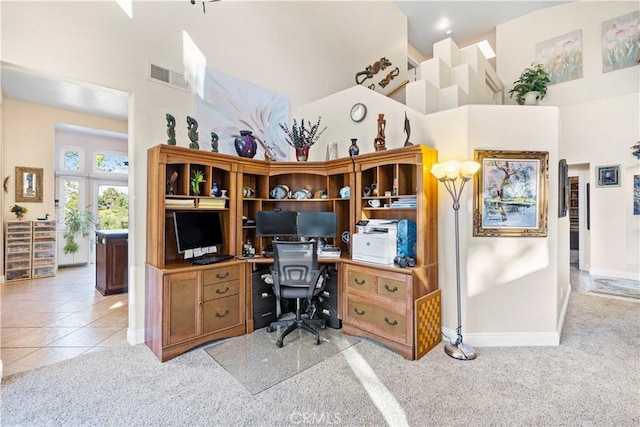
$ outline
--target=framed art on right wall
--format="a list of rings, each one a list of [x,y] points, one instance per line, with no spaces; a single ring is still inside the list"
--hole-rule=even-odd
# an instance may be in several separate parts
[[[539,151],[475,150],[474,160],[481,164],[480,172],[474,176],[474,214],[473,235],[489,237],[546,237],[548,226],[548,189],[549,171],[548,164],[549,152]]]
[[[596,166],[597,187],[603,187],[620,186],[619,171],[621,165],[608,165],[606,166]]]

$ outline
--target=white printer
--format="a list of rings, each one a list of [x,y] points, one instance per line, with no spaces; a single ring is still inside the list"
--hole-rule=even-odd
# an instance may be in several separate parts
[[[373,219],[366,221],[362,221],[363,225],[357,225],[356,232],[352,238],[352,259],[379,264],[392,265],[397,252],[397,221]]]

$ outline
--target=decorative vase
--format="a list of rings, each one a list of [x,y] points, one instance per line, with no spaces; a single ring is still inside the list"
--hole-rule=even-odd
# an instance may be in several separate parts
[[[350,156],[355,156],[359,154],[359,148],[357,144],[356,145],[357,141],[356,137],[351,139],[351,144],[349,148],[349,152]]]
[[[296,159],[299,161],[307,161],[308,157],[309,148],[310,147],[306,146],[305,147],[297,148],[295,150]]]
[[[524,105],[538,105],[539,101],[540,92],[538,91],[529,91],[531,92],[527,92],[524,96]]]
[[[234,143],[236,151],[240,157],[252,158],[256,155],[257,151],[257,144],[254,136],[253,136],[251,131],[245,130],[240,130],[240,136],[235,138]]]

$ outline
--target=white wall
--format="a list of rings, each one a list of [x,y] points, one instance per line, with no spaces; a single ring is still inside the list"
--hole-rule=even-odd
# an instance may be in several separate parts
[[[165,114],[169,112],[179,119],[194,114],[195,104],[192,94],[148,81],[147,76],[148,61],[176,71],[183,71],[183,31],[187,32],[207,59],[207,66],[290,97],[292,113],[301,105],[354,85],[354,74],[384,56],[400,66],[401,74],[396,79],[399,83],[406,79],[407,30],[405,17],[392,2],[229,2],[207,3],[207,14],[202,13],[201,5],[182,0],[162,2],[133,2],[133,19],[129,19],[115,2],[2,2],[2,60],[10,64],[121,90],[130,93],[128,122],[131,198],[129,235],[132,239],[130,248],[131,282],[129,289],[129,342],[142,342],[144,323],[144,269],[146,233],[146,150],[166,140]],[[186,146],[186,122],[182,119],[175,125],[179,145]],[[50,188],[44,196],[52,200]],[[329,121],[324,121],[330,128],[336,126]]]
[[[583,57],[583,78],[550,86],[543,104],[560,106],[562,137],[561,158],[566,158],[569,165],[587,165],[591,192],[591,236],[582,236],[590,244],[586,251],[591,257],[585,265],[592,274],[640,279],[640,255],[636,249],[640,246],[640,216],[629,215],[629,204],[632,200],[632,192],[629,187],[640,163],[631,153],[630,147],[640,139],[640,65],[607,73],[602,73],[602,22],[638,10],[638,2],[608,1],[595,2],[581,1],[542,10],[498,26],[497,31],[498,74],[504,82],[513,82],[523,69],[535,60],[535,44],[578,29],[582,29]],[[622,186],[613,188],[596,188],[595,166],[620,164]],[[506,95],[505,102],[513,103]],[[512,88],[508,83],[505,92]]]

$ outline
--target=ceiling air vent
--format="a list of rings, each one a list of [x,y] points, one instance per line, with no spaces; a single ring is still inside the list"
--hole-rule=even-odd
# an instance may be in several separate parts
[[[185,90],[188,90],[189,85],[182,74],[159,66],[154,64],[150,64],[150,79],[178,88]]]

